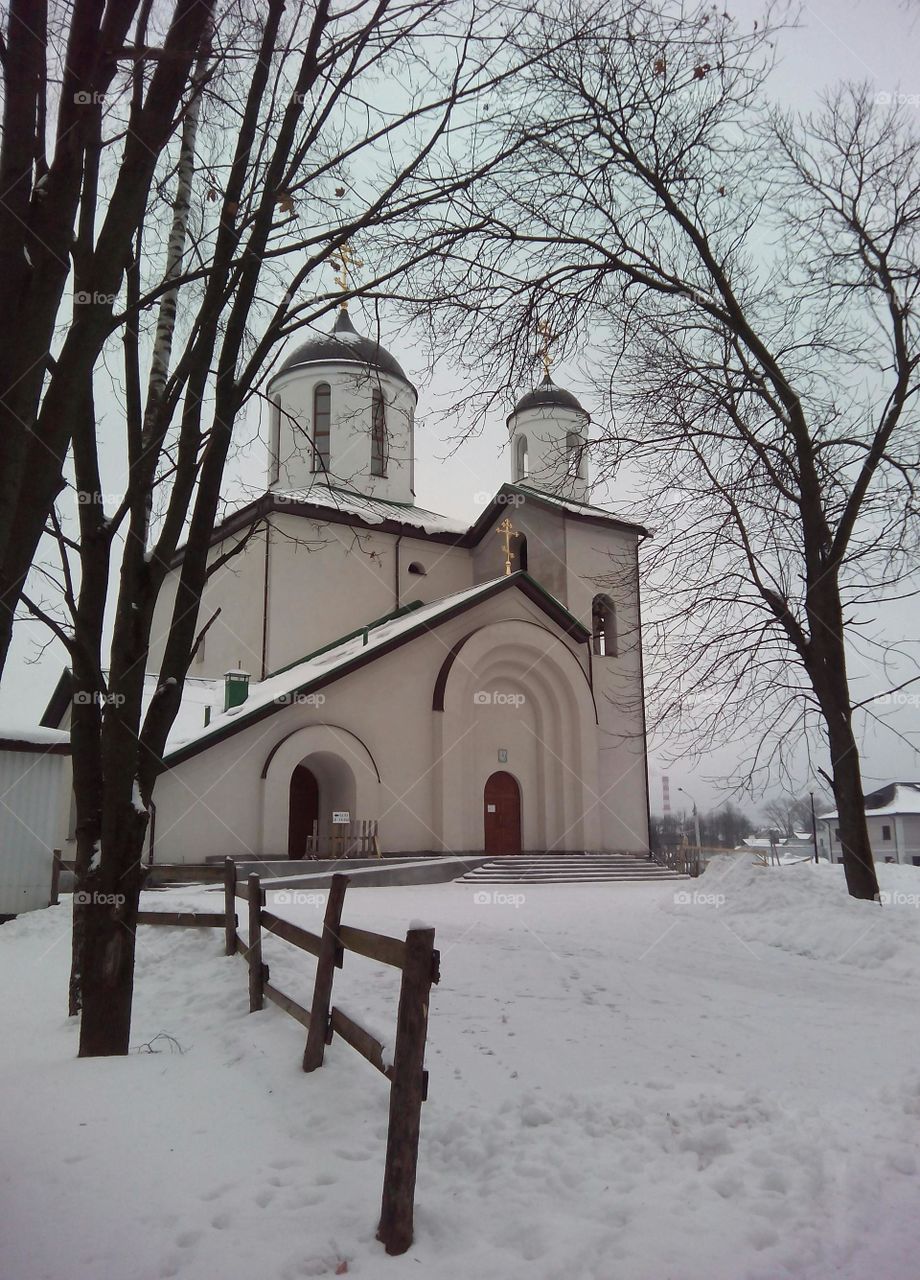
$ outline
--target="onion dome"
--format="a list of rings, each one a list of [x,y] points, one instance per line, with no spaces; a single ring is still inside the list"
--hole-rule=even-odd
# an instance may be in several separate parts
[[[377,342],[358,333],[354,327],[347,311],[343,309],[338,313],[332,333],[311,338],[288,355],[275,373],[275,378],[287,372],[317,363],[359,364],[364,368],[374,369],[398,378],[415,390],[398,361]]]
[[[557,386],[548,373],[539,385],[521,397],[516,404],[512,415],[536,408],[561,408],[587,415],[582,405],[572,393]]]

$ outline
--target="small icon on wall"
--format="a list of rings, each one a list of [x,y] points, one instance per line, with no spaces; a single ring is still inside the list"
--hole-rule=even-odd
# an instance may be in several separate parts
[[[508,750],[501,747],[498,751],[498,763],[508,763]]]

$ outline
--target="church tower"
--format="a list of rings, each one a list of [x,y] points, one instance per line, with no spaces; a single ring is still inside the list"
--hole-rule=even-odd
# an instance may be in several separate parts
[[[512,482],[525,482],[533,487],[561,497],[585,501],[588,494],[587,429],[591,418],[573,394],[554,383],[547,368],[543,381],[519,400],[507,421],[511,442]]]
[[[410,505],[414,503],[414,415],[418,394],[396,359],[377,342],[358,333],[343,304],[330,334],[311,338],[288,355],[267,386],[271,415],[269,462],[269,487],[276,492],[305,493],[317,485],[346,489],[368,496]]]

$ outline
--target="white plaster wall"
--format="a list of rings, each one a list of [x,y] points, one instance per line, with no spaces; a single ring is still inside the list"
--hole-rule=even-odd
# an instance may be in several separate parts
[[[331,483],[374,497],[408,503],[413,500],[414,474],[413,438],[416,394],[405,381],[379,370],[333,362],[320,362],[279,374],[270,384],[270,396],[280,398],[280,423],[277,433],[278,468],[270,458],[270,486],[285,490],[306,490],[314,483]],[[314,390],[319,383],[329,383],[331,393],[330,455],[327,473],[315,467],[311,444]],[[386,476],[371,476],[371,415],[372,393],[377,388],[383,393],[386,407],[387,449]]]
[[[636,559],[637,535],[611,527],[567,520],[568,609],[588,628],[592,627],[592,601],[597,593],[607,594],[615,604],[617,623],[617,654],[592,656],[593,683],[598,708],[600,768],[599,791],[604,847],[638,852],[648,849],[647,777],[644,732],[639,593]]]
[[[270,517],[268,556],[268,625],[264,635],[266,671],[278,669],[396,609],[397,535],[282,513]],[[263,660],[263,608],[266,574],[266,533],[260,530],[245,550],[217,571],[205,587],[199,612],[199,627],[220,608],[220,614],[207,633],[204,648],[190,670],[192,676],[216,678],[240,666],[260,679]],[[399,542],[399,604],[420,600],[427,603],[472,586],[472,563],[469,550],[405,535]],[[154,615],[149,670],[157,670],[161,661],[175,596],[178,569],[168,574]],[[424,576],[409,574],[408,567],[414,561],[427,569]],[[218,557],[235,536],[211,550],[211,560]]]
[[[586,500],[588,489],[588,455],[586,450],[576,472],[576,462],[569,454],[567,447],[567,434],[574,431],[587,441],[588,414],[551,406],[535,406],[511,415],[508,422],[511,439],[511,480],[516,481],[521,478],[516,474],[517,440],[522,435],[528,439],[528,474],[524,479],[530,484],[556,494],[581,501]]]
[[[265,560],[265,532],[261,531],[253,535],[246,548],[217,570],[204,587],[198,614],[199,630],[219,608],[220,613],[207,632],[204,645],[188,672],[193,676],[215,678],[221,676],[228,670],[241,667],[257,677],[261,672],[262,644],[262,608]],[[171,622],[179,571],[177,567],[166,576],[154,614],[148,663],[148,671],[158,671]],[[209,564],[219,557],[231,546],[239,542],[242,534],[235,534],[209,551]]]
[[[290,734],[323,726],[338,738],[358,784],[355,818],[378,818],[383,850],[482,849],[482,787],[489,774],[505,766],[520,779],[525,842],[533,849],[545,842],[569,849],[598,847],[596,737],[590,693],[568,640],[546,632],[547,618],[517,591],[508,591],[326,688],[318,705],[291,705],[169,771],[157,783],[156,860],[191,861],[224,854],[286,857],[287,786],[298,748]],[[448,683],[449,707],[444,713],[431,710],[435,679],[452,646],[476,626],[485,628],[464,658],[462,650]],[[472,698],[481,685],[503,693],[523,692],[527,699],[517,715],[507,702],[483,706]],[[261,776],[273,749],[283,741],[270,766],[271,782]],[[379,767],[381,782],[372,781],[367,752]],[[509,750],[508,766],[498,763],[498,747]]]

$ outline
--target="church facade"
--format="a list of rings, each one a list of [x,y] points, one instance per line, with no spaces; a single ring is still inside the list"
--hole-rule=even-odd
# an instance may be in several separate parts
[[[383,853],[475,853],[645,851],[648,847],[648,797],[642,693],[638,558],[643,529],[589,503],[585,443],[589,418],[575,398],[547,378],[519,401],[508,422],[513,473],[470,527],[419,507],[414,492],[415,389],[392,354],[357,332],[344,309],[330,335],[307,341],[288,357],[266,387],[271,411],[269,487],[261,497],[223,522],[213,533],[212,573],[200,605],[199,626],[214,618],[192,664],[185,699],[157,785],[149,853],[154,862],[198,861],[222,855],[271,859],[323,852],[323,832],[373,828]],[[156,670],[171,613],[178,563],[163,593],[153,631],[151,670]]]

